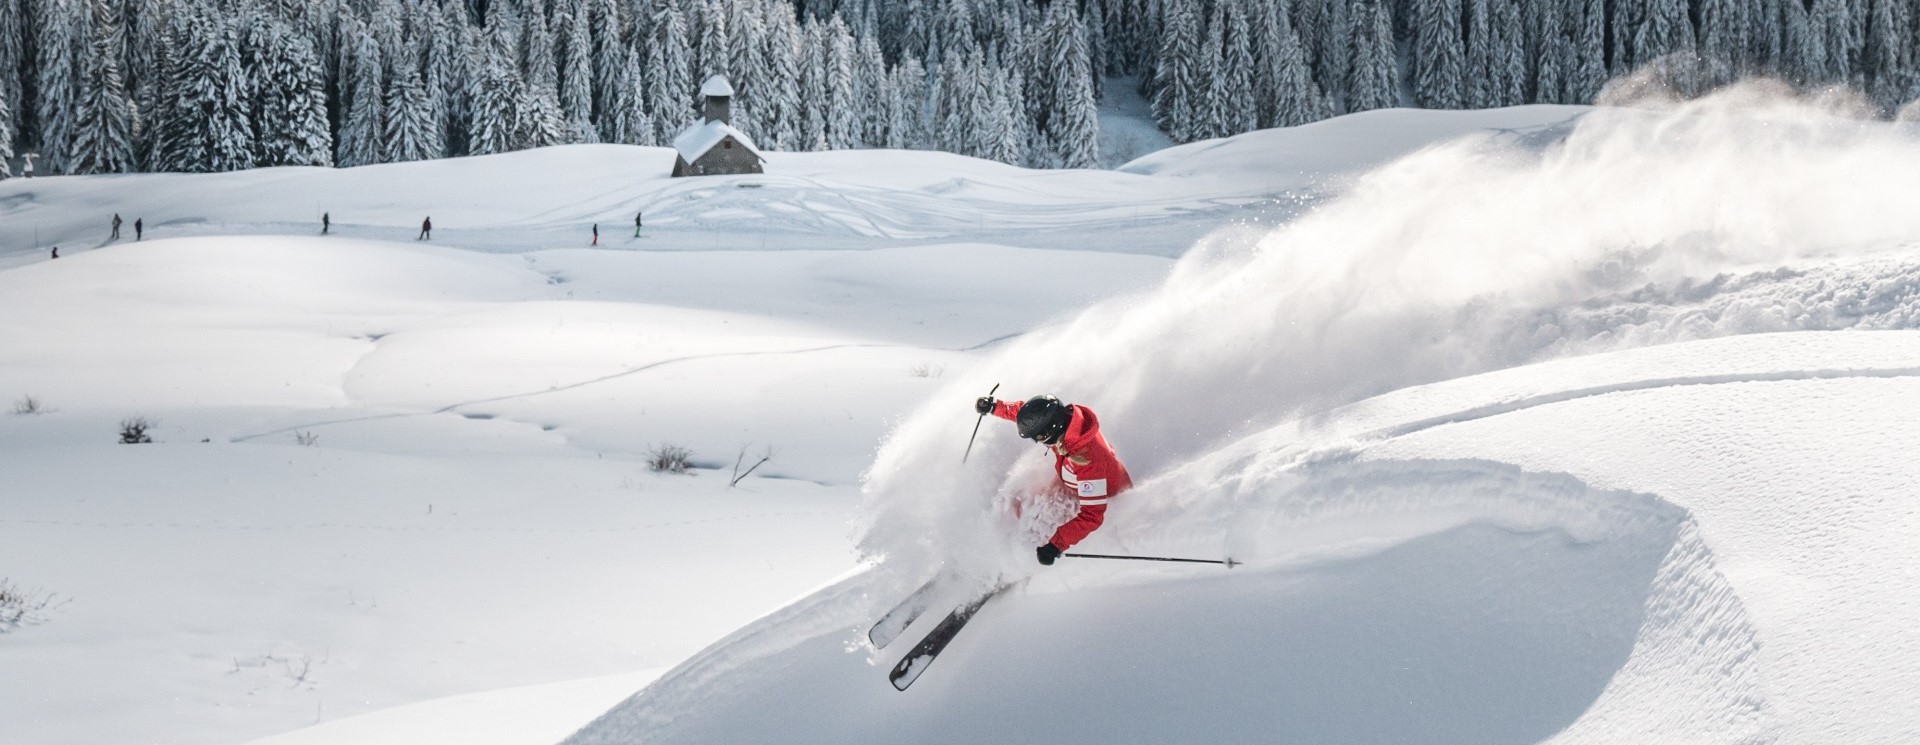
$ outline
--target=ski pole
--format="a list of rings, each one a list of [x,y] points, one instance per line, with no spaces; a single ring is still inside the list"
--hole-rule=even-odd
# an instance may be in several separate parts
[[[1146,556],[1136,556],[1072,553],[1062,553],[1063,557],[1101,559],[1196,563],[1224,565],[1229,568],[1243,564],[1230,558],[1223,560]]]
[[[976,425],[970,437],[966,452],[963,456],[963,465],[970,456],[970,452],[973,445],[979,429],[986,413],[982,413],[976,421]],[[990,390],[987,398],[991,398],[996,391],[1000,383],[996,383]]]

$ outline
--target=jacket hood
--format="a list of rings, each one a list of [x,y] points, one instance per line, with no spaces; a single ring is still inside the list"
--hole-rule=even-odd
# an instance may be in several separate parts
[[[1093,411],[1081,405],[1075,404],[1069,406],[1071,413],[1071,418],[1067,428],[1061,439],[1061,444],[1064,449],[1070,452],[1079,450],[1094,440],[1099,431],[1099,423]]]

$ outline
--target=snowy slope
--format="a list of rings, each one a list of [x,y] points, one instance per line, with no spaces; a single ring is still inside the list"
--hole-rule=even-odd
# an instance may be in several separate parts
[[[1014,340],[896,427],[868,475],[862,546],[871,568],[735,633],[581,730],[568,743],[780,741],[1083,742],[1199,740],[1239,742],[1910,742],[1920,722],[1895,700],[1914,685],[1913,501],[1899,492],[1916,474],[1897,454],[1920,435],[1905,413],[1920,359],[1915,337],[1920,224],[1904,203],[1916,192],[1920,145],[1909,133],[1755,87],[1674,109],[1592,111],[1543,152],[1483,137],[1423,150],[1359,178],[1342,196],[1273,231],[1222,231],[1190,251],[1155,292],[1098,304],[1073,320]],[[1248,559],[1247,570],[1138,568],[1086,561],[1039,572],[1020,593],[993,604],[915,688],[896,694],[883,679],[900,650],[871,653],[858,640],[865,623],[937,564],[976,576],[1036,574],[1029,553],[1051,524],[1006,511],[1047,479],[1045,461],[996,428],[963,469],[946,442],[972,424],[963,402],[996,381],[1017,397],[1050,390],[1093,405],[1141,486],[1119,500],[1086,550]]]
[[[53,410],[0,420],[0,576],[72,598],[49,622],[2,636],[0,719],[25,743],[236,742],[288,731],[277,742],[570,742],[1113,741],[1376,742],[1903,742],[1916,730],[1896,698],[1914,685],[1910,468],[1885,456],[1917,436],[1899,418],[1919,359],[1919,148],[1908,131],[1839,118],[1819,105],[1746,89],[1675,111],[1528,107],[1490,112],[1383,112],[1170,149],[1113,172],[1033,172],[936,153],[777,154],[767,177],[666,180],[664,149],[580,146],[465,160],[345,169],[0,181],[0,405],[32,394]],[[1086,550],[1243,558],[1240,569],[1063,562],[988,609],[929,674],[903,695],[883,680],[897,649],[875,655],[857,640],[871,616],[941,564],[967,576],[1034,575],[1030,550],[1061,507],[1030,496],[1047,467],[995,421],[962,468],[970,400],[998,382],[1007,397],[1053,391],[1095,407],[1138,481]],[[650,474],[644,461],[662,443],[691,447],[697,476]],[[148,217],[148,242],[101,243],[110,212]],[[138,414],[159,419],[155,445],[112,444],[120,420]],[[739,489],[727,488],[736,454],[775,452]],[[432,244],[411,240],[426,213],[437,223]],[[323,210],[341,235],[314,237]],[[646,238],[625,230],[646,209]]]

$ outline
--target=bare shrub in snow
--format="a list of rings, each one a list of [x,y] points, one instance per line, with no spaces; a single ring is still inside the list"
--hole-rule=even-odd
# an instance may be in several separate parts
[[[690,466],[691,451],[687,448],[671,444],[664,444],[654,448],[650,453],[647,463],[650,470],[657,473],[685,474]]]
[[[49,613],[66,602],[46,592],[21,590],[6,579],[0,579],[0,634],[25,626],[45,622]]]
[[[909,367],[908,372],[910,376],[918,378],[937,378],[942,376],[944,372],[944,366],[929,364],[931,363],[920,363]]]
[[[31,415],[45,413],[47,410],[42,402],[34,396],[28,395],[17,401],[14,406],[14,413],[17,415]]]
[[[769,461],[777,452],[769,445],[756,461],[749,465],[742,472],[741,467],[746,461],[748,446],[743,445],[734,465],[733,472],[728,488],[733,488],[741,481],[750,475],[755,469]]]
[[[310,431],[295,431],[294,436],[297,444],[304,446],[313,446],[317,445],[318,439],[318,434]]]
[[[123,444],[134,444],[151,443],[152,439],[148,434],[149,430],[157,426],[157,422],[147,419],[141,415],[122,420],[119,442]]]

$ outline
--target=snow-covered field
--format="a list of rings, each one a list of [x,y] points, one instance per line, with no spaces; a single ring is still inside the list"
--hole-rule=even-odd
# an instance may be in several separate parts
[[[325,170],[0,181],[0,404],[37,400],[40,413],[0,414],[0,577],[65,600],[39,623],[0,634],[0,717],[9,743],[696,743],[755,742],[1896,743],[1920,738],[1920,505],[1912,496],[1920,372],[1920,137],[1751,87],[1672,111],[1535,107],[1476,112],[1385,111],[1167,149],[1110,171],[1032,172],[948,155],[883,151],[773,155],[766,176],[668,180],[666,149],[580,146],[453,161]],[[1094,408],[1137,479],[1084,550],[1237,559],[1239,569],[1076,560],[1031,567],[1046,509],[1004,512],[1049,475],[1039,455],[991,421],[963,466],[971,399],[998,382],[1007,397],[1051,391]],[[861,636],[872,617],[934,571],[1031,579],[989,606],[915,686],[898,693],[884,675],[908,644],[871,651]],[[692,475],[650,473],[646,460],[665,444],[692,450]],[[102,241],[111,213],[146,217],[147,241]],[[122,419],[154,419],[154,444],[117,445]],[[411,240],[431,213],[434,241]]]

